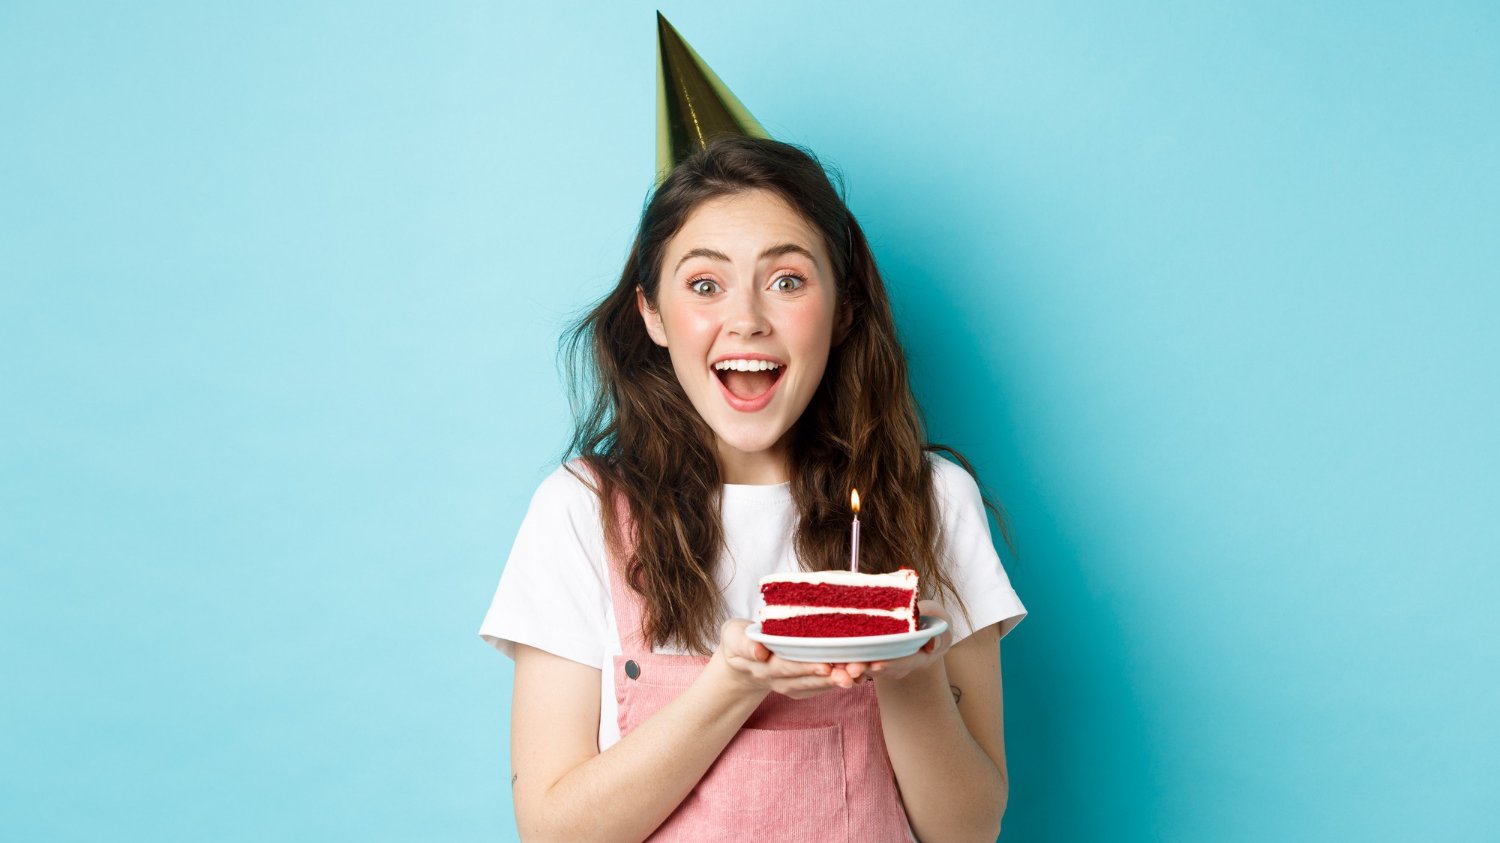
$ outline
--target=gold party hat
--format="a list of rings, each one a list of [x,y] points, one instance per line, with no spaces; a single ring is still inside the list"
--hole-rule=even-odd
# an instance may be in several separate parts
[[[682,38],[666,19],[658,11],[658,95],[657,178],[658,184],[682,160],[705,146],[716,135],[731,134],[768,138],[769,134],[694,50]]]

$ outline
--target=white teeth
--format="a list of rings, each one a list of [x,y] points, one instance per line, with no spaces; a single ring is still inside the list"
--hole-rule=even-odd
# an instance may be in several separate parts
[[[744,371],[762,371],[780,368],[781,364],[772,361],[762,360],[730,359],[718,362],[712,367],[716,370],[723,371],[731,370]]]

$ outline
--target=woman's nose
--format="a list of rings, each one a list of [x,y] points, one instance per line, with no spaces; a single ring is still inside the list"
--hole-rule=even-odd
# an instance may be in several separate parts
[[[730,311],[726,320],[726,328],[729,333],[744,336],[750,336],[767,333],[770,324],[766,320],[761,301],[754,288],[748,285],[742,285],[730,299]]]

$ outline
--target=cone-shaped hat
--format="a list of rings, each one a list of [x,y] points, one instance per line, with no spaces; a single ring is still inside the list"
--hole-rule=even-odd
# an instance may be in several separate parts
[[[658,11],[658,98],[657,177],[658,183],[682,160],[702,148],[716,135],[735,134],[765,138],[770,135],[702,59],[682,38]]]

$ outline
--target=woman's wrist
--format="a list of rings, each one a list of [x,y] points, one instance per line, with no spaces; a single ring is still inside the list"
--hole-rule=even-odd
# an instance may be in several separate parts
[[[948,681],[944,661],[940,657],[928,665],[918,668],[899,676],[889,675],[877,671],[873,674],[877,692],[884,694],[891,693],[915,696],[948,694]]]
[[[749,674],[730,665],[722,649],[718,649],[712,655],[704,671],[703,677],[725,693],[748,700],[753,700],[757,703],[769,694],[769,689],[761,685]]]

